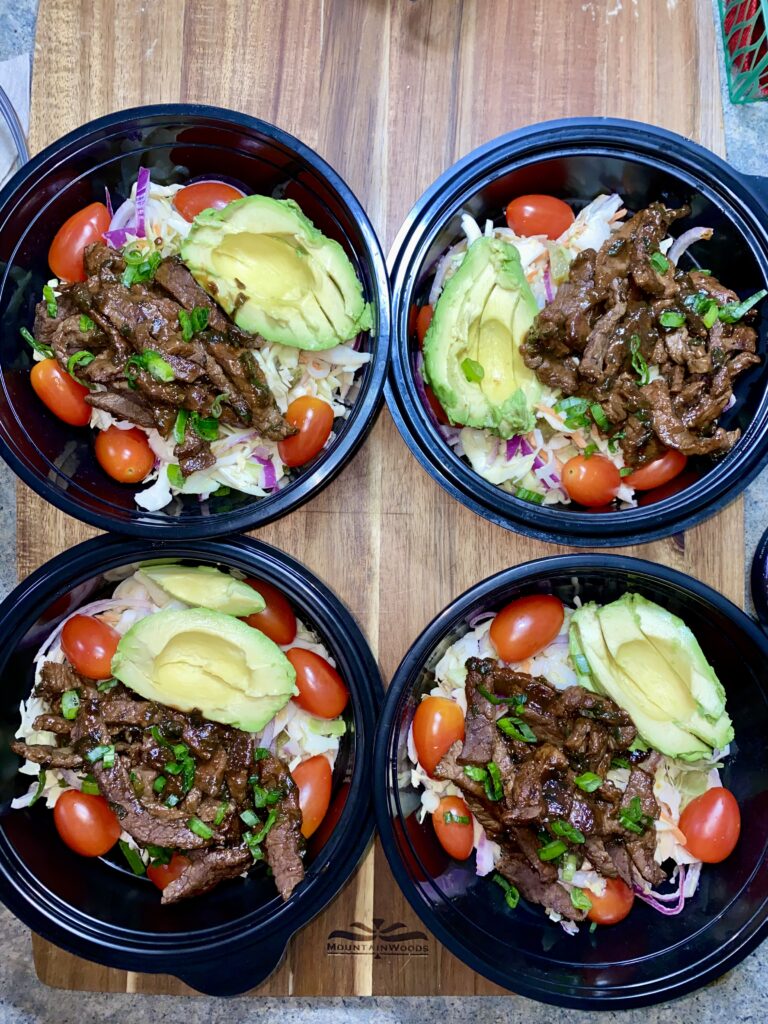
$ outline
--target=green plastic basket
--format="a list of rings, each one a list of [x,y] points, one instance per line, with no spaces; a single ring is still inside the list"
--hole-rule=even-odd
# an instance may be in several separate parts
[[[733,104],[741,104],[768,99],[768,0],[719,0],[729,94]]]

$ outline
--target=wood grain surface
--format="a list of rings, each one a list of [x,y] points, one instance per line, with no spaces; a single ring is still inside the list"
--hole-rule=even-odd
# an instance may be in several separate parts
[[[33,152],[93,117],[140,103],[199,101],[235,108],[277,123],[317,149],[341,174],[363,200],[386,249],[413,201],[438,174],[466,151],[505,131],[540,120],[571,115],[611,115],[652,121],[723,151],[722,119],[712,7],[707,0],[281,0],[41,0],[36,41],[30,143]],[[377,652],[385,679],[390,677],[409,644],[432,616],[468,586],[503,567],[562,550],[505,532],[464,510],[416,466],[385,411],[363,450],[326,492],[286,520],[260,531],[259,537],[299,557],[330,584],[352,608]],[[401,896],[377,846],[334,905],[294,939],[282,966],[258,992],[279,995],[454,994],[499,992],[426,937],[427,954],[408,957],[329,954],[328,932],[378,920],[420,930],[420,923]],[[702,527],[631,552],[691,572],[741,604],[744,590],[742,505],[739,501]],[[35,938],[35,958],[40,979],[58,987],[110,991],[189,992],[173,978],[118,972],[80,961]],[[55,511],[22,486],[18,504],[18,566],[21,577],[56,553],[96,532]]]

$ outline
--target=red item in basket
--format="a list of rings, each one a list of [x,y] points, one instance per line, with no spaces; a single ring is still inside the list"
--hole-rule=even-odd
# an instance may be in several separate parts
[[[762,34],[765,38],[766,27],[760,7],[760,0],[741,0],[728,8],[725,13],[724,25],[729,53],[737,70],[741,72],[748,72],[765,57],[768,47],[764,38],[762,44],[755,50],[735,56],[738,51],[753,44]],[[760,94],[768,97],[768,70],[760,78]],[[743,28],[730,35],[732,28],[742,22],[746,23]]]

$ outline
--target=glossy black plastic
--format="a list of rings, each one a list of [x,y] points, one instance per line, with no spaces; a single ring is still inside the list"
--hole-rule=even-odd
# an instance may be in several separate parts
[[[300,563],[272,547],[247,538],[164,545],[161,549],[144,541],[99,536],[51,560],[12,592],[0,607],[0,681],[0,898],[27,926],[72,953],[116,968],[153,973],[171,973],[205,994],[234,996],[262,982],[279,965],[291,936],[325,908],[352,874],[373,833],[370,778],[374,731],[381,698],[381,682],[376,662],[358,625],[341,601]],[[157,890],[147,879],[134,877],[118,853],[95,860],[74,855],[57,837],[51,812],[40,805],[12,812],[9,800],[27,790],[30,778],[17,775],[19,760],[8,747],[19,722],[18,702],[28,695],[34,678],[32,659],[43,640],[66,614],[94,597],[114,590],[105,575],[111,570],[160,557],[237,569],[278,586],[291,602],[299,617],[320,635],[350,686],[351,700],[346,713],[348,725],[334,773],[334,791],[344,809],[327,845],[309,858],[306,879],[284,904],[264,870],[222,885],[204,896],[162,908]]]
[[[621,1009],[655,1004],[701,987],[741,961],[768,935],[768,745],[768,641],[748,616],[714,590],[677,571],[645,561],[611,555],[587,554],[552,557],[514,567],[477,584],[446,608],[416,640],[399,667],[388,690],[374,750],[375,805],[378,829],[391,867],[408,901],[424,923],[452,953],[489,979],[520,994],[555,1005],[585,1009]],[[678,917],[663,917],[639,900],[623,923],[570,937],[546,918],[541,908],[521,903],[514,913],[507,908],[500,887],[475,875],[473,860],[461,864],[451,861],[437,877],[424,864],[432,827],[426,822],[418,840],[402,823],[418,804],[405,767],[407,733],[418,701],[434,684],[431,671],[448,646],[469,630],[468,621],[483,611],[495,611],[517,596],[535,593],[555,594],[571,605],[576,597],[608,603],[628,590],[638,592],[685,619],[726,688],[736,739],[721,775],[739,801],[744,827],[736,850],[725,863],[704,866],[699,890]]]
[[[569,507],[540,507],[517,498],[482,479],[444,443],[423,407],[414,383],[415,340],[408,337],[408,316],[412,304],[424,304],[436,259],[461,235],[460,216],[466,210],[482,224],[486,218],[498,219],[512,197],[531,192],[553,194],[582,206],[602,192],[618,192],[632,211],[658,199],[691,205],[692,215],[675,226],[680,231],[702,223],[715,229],[712,241],[695,246],[692,252],[712,272],[744,296],[764,287],[768,279],[768,220],[766,180],[741,176],[715,154],[673,133],[641,123],[608,119],[580,118],[535,125],[487,143],[455,164],[424,193],[407,217],[389,256],[393,303],[392,363],[386,389],[388,407],[406,443],[423,468],[457,500],[498,525],[548,541],[594,547],[646,542],[684,529],[706,519],[736,497],[768,460],[768,359],[738,379],[735,406],[720,418],[724,427],[741,427],[742,438],[726,458],[692,460],[684,489],[644,493],[636,509],[595,513]],[[768,302],[762,304],[759,351],[768,355]]]
[[[346,184],[315,152],[279,128],[241,113],[199,105],[163,105],[121,111],[85,125],[42,151],[17,173],[0,194],[0,455],[29,486],[62,510],[99,528],[137,535],[170,538],[213,536],[260,527],[304,503],[332,480],[353,455],[369,431],[380,407],[389,349],[389,292],[385,264],[376,235],[361,205]],[[180,496],[161,512],[149,513],[135,506],[133,488],[110,480],[95,461],[92,430],[68,427],[45,408],[30,387],[31,351],[19,335],[19,327],[30,327],[41,288],[50,276],[46,255],[55,232],[68,216],[92,201],[103,201],[106,186],[116,206],[128,193],[141,165],[150,169],[154,181],[167,184],[214,176],[235,180],[251,191],[295,200],[321,230],[341,243],[354,265],[373,308],[373,328],[362,344],[373,356],[359,376],[360,385],[353,409],[330,447],[321,453],[286,488],[262,499],[235,492],[200,502],[196,495]]]

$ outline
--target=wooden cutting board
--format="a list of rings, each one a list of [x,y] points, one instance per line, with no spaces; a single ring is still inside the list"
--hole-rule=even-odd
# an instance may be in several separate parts
[[[345,178],[365,205],[386,248],[416,197],[456,158],[499,134],[536,121],[571,115],[611,115],[655,122],[722,152],[724,140],[711,0],[188,0],[41,0],[37,27],[30,141],[33,152],[91,118],[141,103],[194,101],[234,108],[276,123],[318,150]],[[336,482],[307,506],[258,535],[301,559],[330,584],[351,607],[378,653],[384,679],[390,678],[407,647],[430,618],[468,586],[505,566],[564,550],[507,533],[463,509],[418,468],[385,411],[364,448]],[[282,966],[257,993],[274,995],[487,994],[501,991],[452,958],[423,928],[395,886],[382,852],[377,846],[333,905],[294,939]],[[637,549],[633,553],[688,571],[741,603],[744,591],[743,510],[739,501],[708,523],[683,535]],[[177,993],[190,991],[171,977],[129,974],[80,961],[35,937],[38,976],[47,984],[72,989]],[[20,486],[18,508],[18,565],[20,575],[95,532],[58,512]],[[402,957],[377,937],[392,925],[401,926],[387,933],[420,932]],[[352,932],[359,940],[329,937],[333,931]]]

